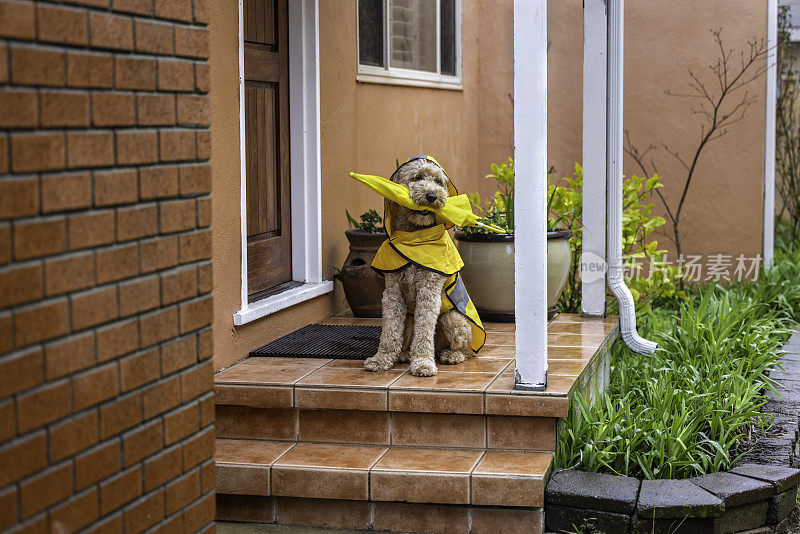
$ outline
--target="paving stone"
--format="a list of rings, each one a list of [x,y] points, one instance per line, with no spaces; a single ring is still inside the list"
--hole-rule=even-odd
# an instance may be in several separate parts
[[[634,517],[632,527],[632,532],[636,534],[714,534],[714,522],[713,518],[683,518],[661,519],[647,519]]]
[[[797,416],[800,411],[800,402],[784,402],[780,400],[775,400],[773,399],[766,402],[762,409],[764,413],[784,414],[793,416]]]
[[[773,495],[773,487],[771,483],[727,472],[717,472],[689,479],[693,483],[722,499],[725,505],[726,509],[769,498]]]
[[[761,454],[757,451],[752,451],[742,456],[738,459],[741,464],[754,463],[765,465],[770,465],[780,467],[787,467],[787,457],[784,455],[765,455]]]
[[[552,504],[627,514],[632,514],[635,508],[637,495],[639,488],[639,480],[635,478],[565,469],[552,473],[545,492],[545,501],[548,505]]]
[[[723,500],[687,480],[644,480],[641,485],[637,510],[638,517],[659,519],[670,518],[681,518],[688,517],[693,518],[716,517],[721,515],[724,510]]]
[[[545,517],[546,528],[556,532],[574,532],[587,520],[600,532],[607,534],[626,534],[630,532],[631,524],[631,516],[626,514],[556,505],[548,505],[546,509]]]
[[[770,500],[767,512],[767,523],[773,525],[778,523],[788,516],[796,506],[797,490],[797,486],[795,486],[784,492],[774,495]]]
[[[769,504],[767,501],[758,501],[743,505],[729,508],[720,517],[715,520],[714,531],[724,534],[761,527],[766,523],[766,517]]]
[[[774,487],[776,492],[781,493],[800,483],[800,470],[783,466],[767,465],[752,463],[743,463],[730,470],[731,472],[771,483]]]
[[[792,523],[793,517],[790,516],[781,521],[779,524],[773,527],[773,532],[776,534],[787,534]]]
[[[746,531],[737,532],[737,534],[772,534],[773,532],[772,528],[771,528],[767,526],[763,526],[755,529],[746,530]]]
[[[785,381],[784,387],[779,384],[775,387],[777,392],[769,391],[766,394],[766,398],[779,402],[796,404],[800,403],[800,388],[794,389],[789,389],[789,386],[792,386],[791,381]]]

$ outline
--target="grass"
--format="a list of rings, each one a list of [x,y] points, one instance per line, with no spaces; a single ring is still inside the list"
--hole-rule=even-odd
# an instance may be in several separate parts
[[[753,428],[761,431],[772,423],[770,417],[759,410],[766,401],[766,392],[775,389],[768,377],[769,370],[777,364],[778,350],[800,318],[800,246],[791,241],[786,242],[778,235],[779,248],[773,268],[763,272],[758,283],[735,284],[725,287],[717,285],[691,290],[687,301],[678,308],[660,307],[642,318],[640,330],[644,336],[658,342],[659,348],[654,357],[633,354],[620,340],[612,348],[611,388],[592,407],[580,394],[576,394],[562,433],[556,459],[557,466],[647,478],[685,478],[729,468],[743,450],[742,445]]]

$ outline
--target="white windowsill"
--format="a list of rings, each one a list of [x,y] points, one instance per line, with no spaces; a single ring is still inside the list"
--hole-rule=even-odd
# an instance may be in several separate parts
[[[332,281],[324,281],[319,283],[307,283],[301,286],[290,289],[272,296],[265,299],[248,304],[245,308],[234,313],[234,326],[242,325],[289,307],[333,291],[334,285]]]
[[[386,69],[378,67],[359,65],[356,78],[358,82],[417,87],[422,87],[452,90],[463,90],[462,79],[456,76],[443,75],[407,69]]]

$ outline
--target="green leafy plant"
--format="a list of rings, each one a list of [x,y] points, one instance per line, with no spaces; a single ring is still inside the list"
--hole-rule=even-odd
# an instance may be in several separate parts
[[[498,187],[492,198],[484,202],[478,193],[468,194],[474,209],[489,223],[496,225],[504,229],[507,234],[514,234],[514,190],[515,172],[513,159],[509,158],[506,162],[499,164],[492,163],[490,167],[492,172],[486,175],[485,178],[494,180]],[[488,234],[492,231],[479,227],[464,227],[460,229],[466,233]]]
[[[583,519],[582,523],[577,527],[574,523],[571,527],[575,530],[568,531],[564,531],[564,534],[605,534],[604,532],[597,529],[593,522],[597,519],[595,518],[590,518],[586,519]]]
[[[360,222],[355,220],[351,215],[348,210],[345,210],[348,221],[353,228],[364,230],[373,233],[381,233],[385,232],[385,228],[382,226],[383,220],[379,213],[374,209],[370,209],[360,215]]]

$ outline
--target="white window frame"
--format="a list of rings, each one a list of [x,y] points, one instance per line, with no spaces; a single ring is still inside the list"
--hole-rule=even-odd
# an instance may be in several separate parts
[[[462,0],[455,0],[455,15],[456,19],[455,38],[455,59],[456,75],[446,75],[438,73],[441,69],[440,2],[436,0],[436,55],[437,73],[419,70],[390,67],[389,46],[389,0],[383,0],[383,18],[384,67],[360,64],[360,46],[358,18],[358,6],[356,10],[356,43],[357,81],[360,82],[456,90],[462,90],[462,40],[461,36],[462,18]]]
[[[289,44],[289,109],[291,193],[292,279],[303,284],[252,303],[248,303],[245,133],[244,112],[244,48],[243,1],[239,0],[239,74],[241,229],[241,309],[234,313],[234,326],[242,325],[310,299],[333,291],[333,282],[322,278],[321,187],[320,115],[318,13],[318,0],[290,0],[288,4]]]

